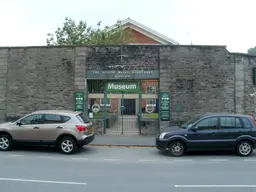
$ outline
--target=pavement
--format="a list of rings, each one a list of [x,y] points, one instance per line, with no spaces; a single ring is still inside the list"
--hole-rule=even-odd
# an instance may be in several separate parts
[[[100,192],[104,191],[119,192],[141,191],[144,192],[167,191],[178,192],[228,192],[255,191],[256,154],[254,153],[252,157],[243,158],[230,154],[216,154],[212,153],[206,154],[192,154],[179,158],[170,157],[165,154],[153,148],[144,148],[140,147],[136,148],[106,147],[87,146],[78,153],[71,155],[63,155],[58,153],[51,149],[38,148],[26,149],[16,149],[11,152],[0,152],[0,185],[1,191],[8,192],[36,192],[54,191],[58,192],[81,191],[89,191]]]
[[[89,145],[100,146],[122,146],[139,147],[154,147],[155,145],[155,136],[148,136],[130,135],[96,135],[94,141]]]

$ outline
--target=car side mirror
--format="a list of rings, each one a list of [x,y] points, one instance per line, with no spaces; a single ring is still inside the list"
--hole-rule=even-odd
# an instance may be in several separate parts
[[[197,132],[198,128],[199,127],[195,126],[190,129],[195,132],[196,130]]]
[[[22,124],[19,120],[18,122],[17,120],[16,125],[21,126]]]

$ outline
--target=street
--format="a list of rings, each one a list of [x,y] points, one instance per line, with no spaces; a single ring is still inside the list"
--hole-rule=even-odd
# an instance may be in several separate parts
[[[51,149],[41,149],[36,148],[23,150],[18,149],[8,152],[0,152],[0,185],[1,191],[10,192],[29,192],[35,191],[39,192],[52,191],[60,192],[77,191],[93,191],[97,192],[104,191],[115,192],[142,191],[149,192],[165,190],[176,192],[202,192],[207,190],[209,192],[247,192],[256,190],[255,176],[256,168],[256,155],[246,158],[241,158],[231,154],[197,154],[185,156],[181,158],[173,158],[159,152],[153,148],[98,147],[87,146],[79,153],[72,155],[63,155],[58,153]]]

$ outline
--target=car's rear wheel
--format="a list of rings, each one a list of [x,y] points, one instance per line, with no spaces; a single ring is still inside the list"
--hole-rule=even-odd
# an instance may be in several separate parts
[[[184,142],[177,140],[178,141],[173,141],[173,142],[169,144],[168,150],[170,155],[176,157],[180,157],[184,155],[185,153],[186,147],[184,143]]]
[[[12,145],[12,141],[10,137],[11,136],[5,135],[7,134],[3,134],[1,135],[0,136],[0,151],[7,151],[11,149]]]
[[[71,154],[75,152],[77,148],[77,145],[74,139],[70,137],[65,137],[63,138],[59,141],[58,149],[59,148],[61,152],[61,153],[66,154]]]
[[[253,151],[253,147],[251,142],[246,140],[239,142],[237,146],[237,154],[240,156],[246,157],[251,155]]]

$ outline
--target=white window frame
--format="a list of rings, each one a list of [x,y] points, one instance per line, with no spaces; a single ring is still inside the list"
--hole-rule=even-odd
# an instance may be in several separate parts
[[[156,94],[157,90],[156,91],[156,86],[147,86],[146,91],[147,94]],[[148,91],[151,90],[149,89],[154,90],[152,93]]]
[[[156,94],[156,86],[147,86],[146,91],[147,94]],[[156,99],[147,99],[146,102],[147,107],[148,106],[152,106],[156,107]],[[149,92],[149,90],[154,90],[151,92]]]
[[[156,99],[147,99],[146,101],[146,105],[156,106]]]

